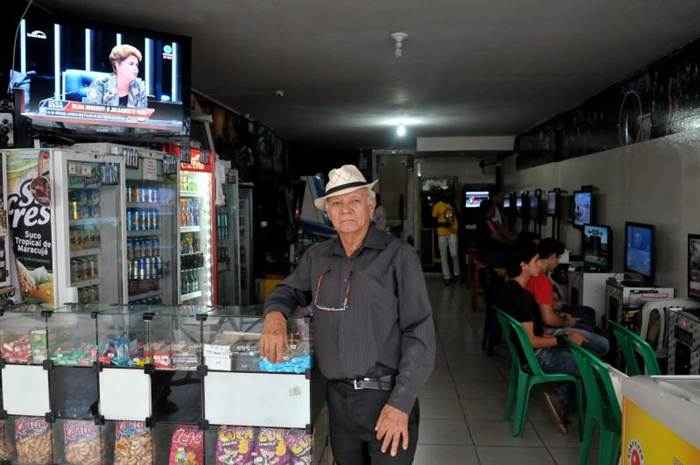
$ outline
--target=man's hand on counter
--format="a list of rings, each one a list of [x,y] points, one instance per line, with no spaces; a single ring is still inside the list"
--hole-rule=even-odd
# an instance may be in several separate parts
[[[281,361],[284,354],[287,350],[288,345],[287,326],[287,320],[281,312],[275,311],[271,311],[266,316],[264,321],[263,332],[260,341],[260,347],[261,355],[273,363],[277,363]]]
[[[375,428],[377,441],[382,441],[381,449],[382,453],[389,453],[393,457],[397,456],[399,445],[405,450],[408,450],[409,442],[408,422],[409,416],[400,410],[387,404],[383,408],[381,412]]]

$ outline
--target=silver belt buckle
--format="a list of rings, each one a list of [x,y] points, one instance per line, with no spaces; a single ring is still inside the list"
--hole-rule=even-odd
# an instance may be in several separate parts
[[[358,384],[360,381],[364,381],[368,379],[366,378],[364,378],[360,380],[356,378],[354,379],[353,380],[353,384],[354,390],[363,390],[363,387]]]

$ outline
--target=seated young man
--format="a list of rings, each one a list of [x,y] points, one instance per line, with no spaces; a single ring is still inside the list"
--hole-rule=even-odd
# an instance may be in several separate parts
[[[564,338],[565,335],[579,346],[585,342],[584,335],[574,330],[567,330],[556,336],[546,334],[542,314],[533,296],[527,289],[528,281],[540,275],[540,265],[536,245],[527,243],[519,246],[509,255],[506,269],[509,277],[499,295],[497,302],[498,307],[509,314],[521,323],[535,351],[536,356],[544,372],[578,374],[577,366]],[[551,393],[545,393],[546,402],[561,432],[566,434],[566,415],[572,411],[575,404],[575,387],[570,383],[563,383],[554,388]]]
[[[605,355],[609,350],[609,341],[604,337],[590,331],[595,325],[595,315],[593,310],[588,311],[584,308],[575,316],[564,310],[560,312],[556,312],[557,300],[550,274],[559,264],[559,259],[566,249],[562,243],[552,238],[548,238],[541,240],[537,247],[541,273],[528,281],[527,288],[533,295],[538,305],[545,328],[545,333],[555,335],[563,331],[576,331],[585,337],[584,347],[600,355]]]

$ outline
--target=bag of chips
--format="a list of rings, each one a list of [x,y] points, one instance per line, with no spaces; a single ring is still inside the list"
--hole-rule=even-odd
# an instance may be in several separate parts
[[[103,465],[104,452],[100,429],[97,425],[90,421],[69,420],[64,422],[63,426],[65,459],[67,464],[74,465]]]
[[[285,430],[273,428],[261,428],[258,435],[254,451],[254,463],[262,465],[289,465],[289,455],[287,451],[287,446],[285,436]]]
[[[172,435],[169,459],[169,465],[203,465],[203,445],[204,437],[203,432],[194,427],[188,426],[179,426]]]
[[[50,424],[46,422],[43,418],[33,417],[20,417],[15,420],[15,439],[17,451],[17,463],[21,465],[48,465],[52,463],[52,436]]]
[[[312,461],[312,451],[313,437],[311,434],[307,434],[305,430],[300,430],[292,429],[287,432],[286,437],[286,441],[289,452],[291,465],[311,465]]]
[[[151,433],[146,427],[144,422],[128,421],[122,421],[116,423],[115,430],[115,442],[114,465],[153,465],[153,442]]]
[[[216,465],[251,465],[253,462],[252,458],[255,436],[255,432],[254,428],[246,427],[239,427],[223,426],[218,431],[216,447]]]

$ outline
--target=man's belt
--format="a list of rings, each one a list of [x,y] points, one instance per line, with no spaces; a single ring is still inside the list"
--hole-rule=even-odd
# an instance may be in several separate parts
[[[367,390],[390,391],[394,388],[395,382],[395,378],[391,374],[380,378],[361,377],[353,379],[347,379],[335,380],[338,382],[352,386],[354,390]]]

